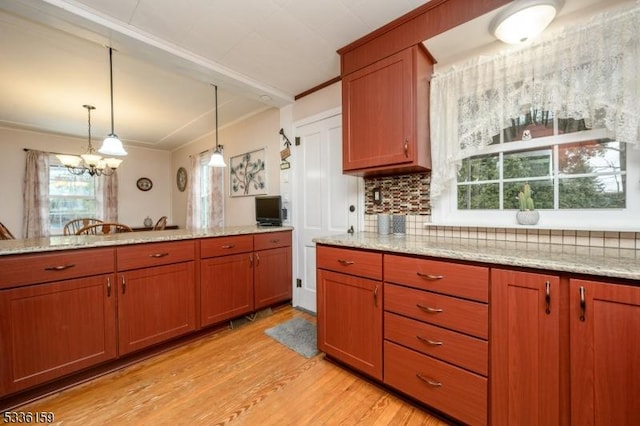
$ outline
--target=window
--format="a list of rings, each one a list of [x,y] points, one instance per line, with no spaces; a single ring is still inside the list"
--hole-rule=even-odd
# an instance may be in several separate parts
[[[200,228],[206,229],[210,227],[208,222],[210,206],[211,201],[209,196],[211,183],[210,180],[210,172],[208,164],[210,157],[206,156],[200,159],[200,175],[199,173],[200,181],[200,203],[199,220]]]
[[[69,173],[67,169],[59,163],[55,157],[51,156],[51,162],[49,170],[49,195],[50,205],[49,209],[50,223],[50,235],[62,235],[64,226],[68,221],[79,218],[97,217],[96,183],[95,178],[87,174],[77,175]]]

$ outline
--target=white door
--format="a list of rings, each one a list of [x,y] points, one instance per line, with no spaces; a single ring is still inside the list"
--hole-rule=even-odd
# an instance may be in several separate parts
[[[358,220],[361,207],[358,198],[359,178],[342,174],[342,121],[340,113],[309,123],[295,127],[296,141],[298,137],[301,145],[295,146],[295,175],[297,208],[296,223],[296,278],[300,279],[294,288],[293,305],[314,312],[316,311],[316,262],[315,245],[312,238],[347,233],[352,226],[355,232],[360,226]]]

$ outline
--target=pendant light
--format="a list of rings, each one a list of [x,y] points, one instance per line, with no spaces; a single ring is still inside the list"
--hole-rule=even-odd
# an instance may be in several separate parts
[[[59,154],[57,157],[61,163],[65,166],[70,173],[77,175],[81,175],[86,172],[92,176],[99,176],[104,175],[109,176],[113,174],[122,161],[121,159],[109,158],[103,159],[102,156],[96,154],[91,141],[91,111],[96,108],[91,105],[82,105],[88,111],[88,144],[87,151],[80,156]]]
[[[217,85],[213,85],[215,89],[215,133],[216,145],[215,150],[211,157],[210,162],[207,164],[211,167],[226,167],[223,156],[221,151],[221,147],[218,143],[218,93],[217,95],[218,89]]]
[[[515,0],[501,11],[492,21],[490,25],[490,31],[498,39],[506,43],[513,44],[521,44],[529,41],[541,33],[553,20],[563,4],[563,0]]]
[[[113,84],[112,49],[113,48],[109,47],[110,78],[110,88],[111,110],[111,133],[104,139],[102,147],[98,151],[105,155],[125,156],[127,153],[124,149],[122,143],[114,131],[114,118],[113,95]]]

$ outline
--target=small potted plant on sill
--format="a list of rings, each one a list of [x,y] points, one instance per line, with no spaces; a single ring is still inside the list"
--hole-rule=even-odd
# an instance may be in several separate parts
[[[528,183],[523,186],[523,190],[518,194],[520,209],[517,213],[516,216],[518,223],[522,225],[534,225],[538,223],[539,217],[539,212],[535,210],[534,202],[532,196],[530,185]]]

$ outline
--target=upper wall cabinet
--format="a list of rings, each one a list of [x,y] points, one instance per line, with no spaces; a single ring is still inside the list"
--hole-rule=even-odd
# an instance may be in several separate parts
[[[401,51],[350,73],[342,76],[343,140],[343,172],[360,176],[397,174],[427,171],[431,166],[429,135],[429,83],[433,68],[433,60],[421,43]]]

